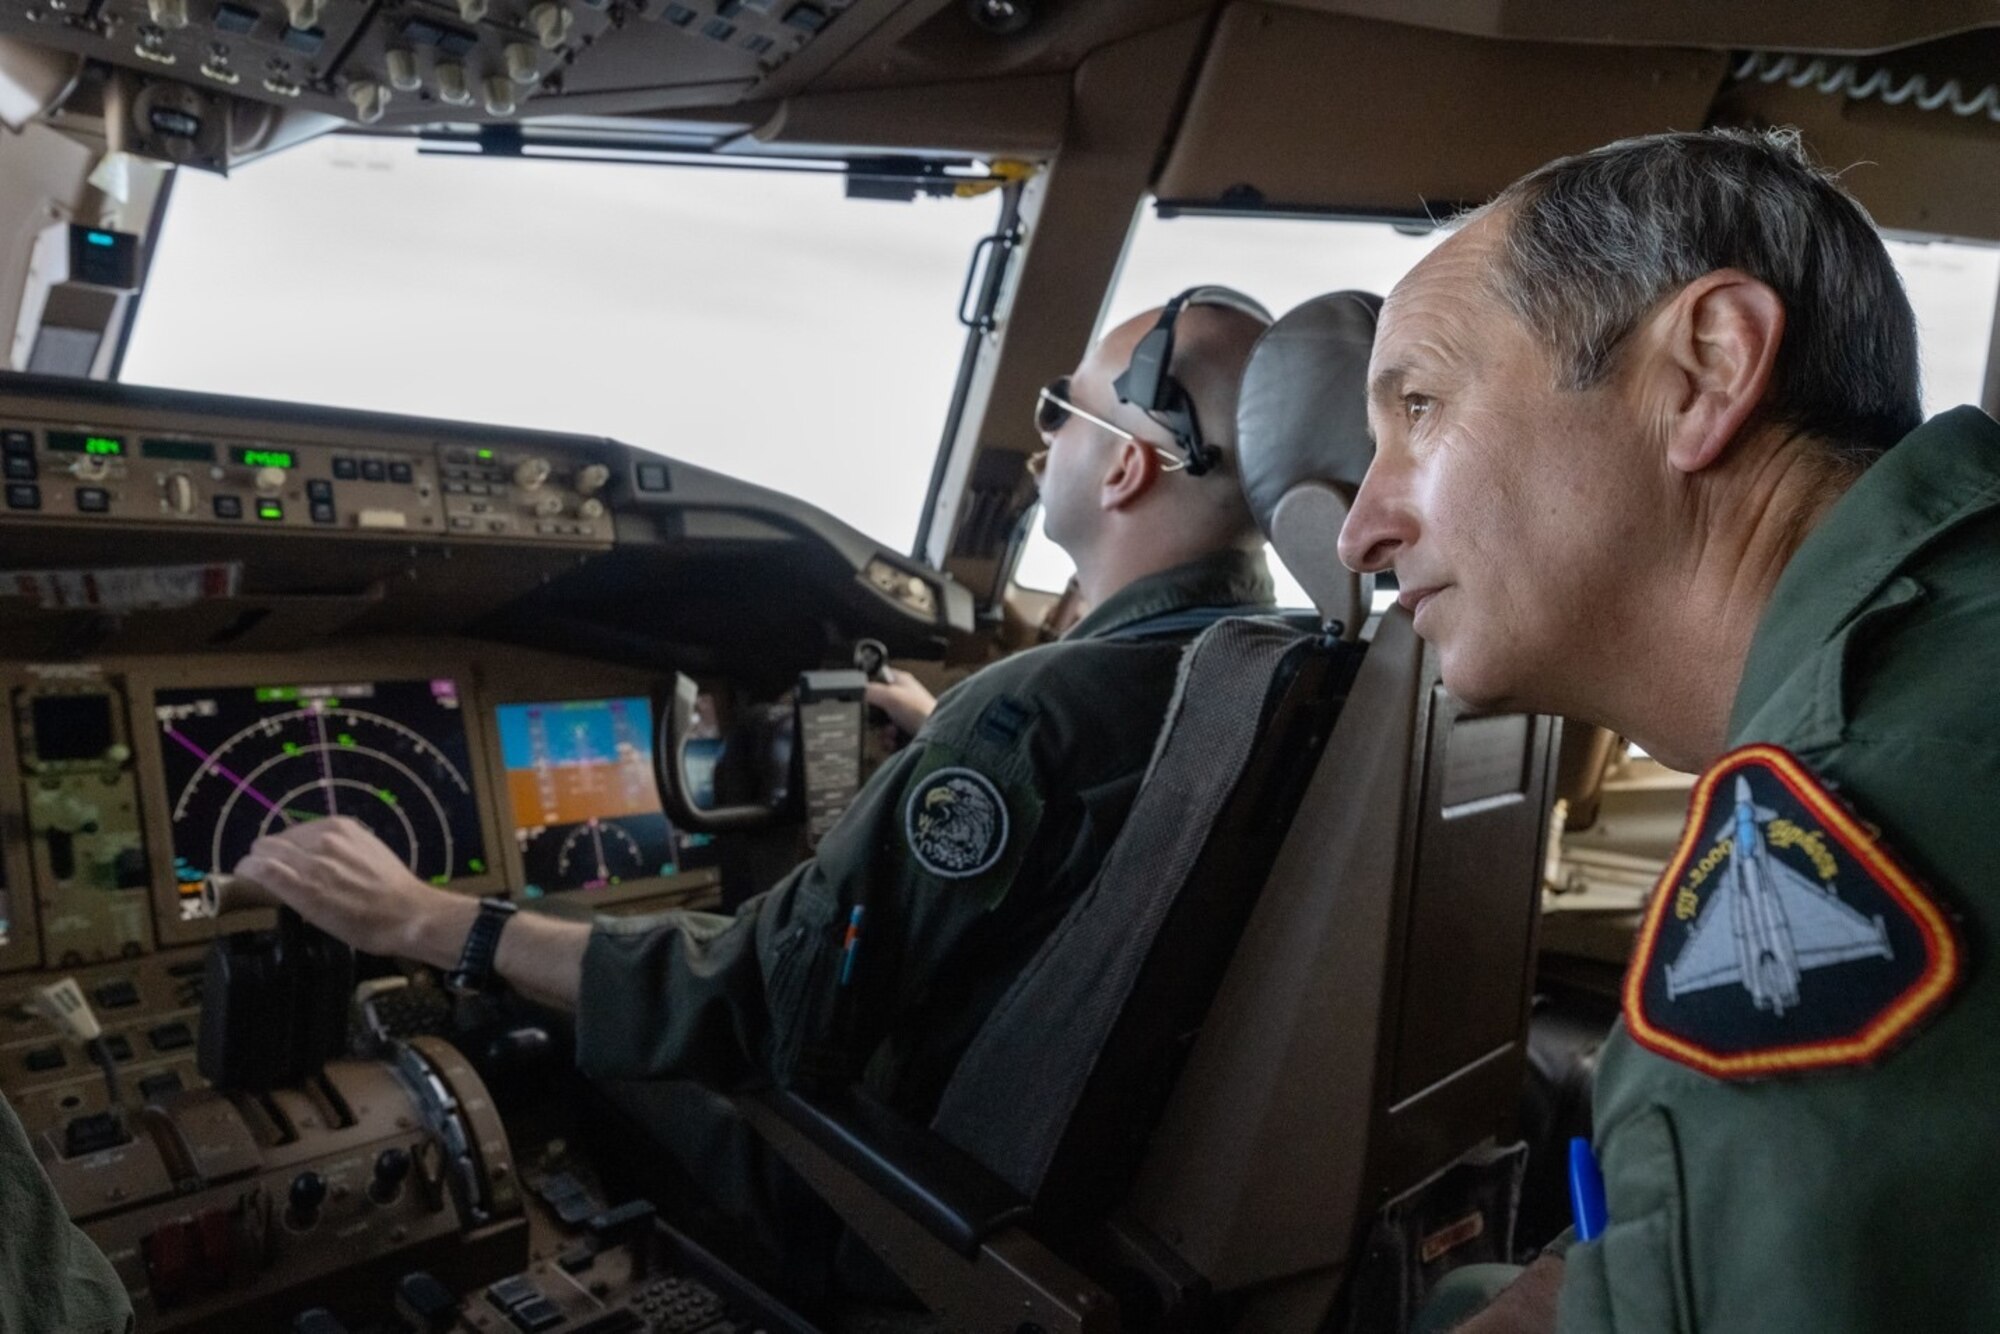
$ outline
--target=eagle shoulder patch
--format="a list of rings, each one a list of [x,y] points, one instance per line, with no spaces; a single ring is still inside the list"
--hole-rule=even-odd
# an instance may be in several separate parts
[[[1879,838],[1790,753],[1776,746],[1752,745],[1724,756],[1697,781],[1680,847],[1654,892],[1626,978],[1622,1010],[1630,1035],[1647,1049],[1720,1079],[1746,1079],[1869,1063],[1888,1051],[1937,1011],[1962,976],[1963,955],[1947,915]]]
[[[1008,807],[994,783],[979,771],[961,765],[933,769],[914,786],[905,809],[905,837],[913,857],[926,872],[943,879],[960,880],[975,878],[996,867],[1006,850],[1010,833]]]

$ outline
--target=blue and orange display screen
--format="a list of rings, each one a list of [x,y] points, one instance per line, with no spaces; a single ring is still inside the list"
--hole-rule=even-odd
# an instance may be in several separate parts
[[[674,874],[680,867],[680,839],[662,811],[653,774],[651,705],[643,696],[500,705],[496,716],[515,834],[523,854],[526,896],[581,889],[603,889],[642,877]]]

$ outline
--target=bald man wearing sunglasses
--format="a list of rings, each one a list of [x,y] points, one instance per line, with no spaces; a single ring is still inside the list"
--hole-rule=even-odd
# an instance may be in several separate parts
[[[1046,534],[1076,562],[1078,592],[1086,609],[1111,607],[1107,615],[1088,614],[1069,634],[1070,639],[1088,639],[1096,629],[1125,625],[1131,606],[1202,608],[1223,605],[1268,605],[1271,594],[1261,553],[1262,540],[1235,484],[1231,453],[1238,383],[1251,346],[1269,321],[1262,308],[1226,288],[1191,288],[1174,321],[1170,371],[1193,406],[1192,425],[1204,434],[1201,447],[1217,450],[1212,476],[1189,476],[1189,455],[1167,415],[1121,399],[1116,382],[1133,368],[1134,352],[1162,325],[1163,307],[1140,314],[1109,332],[1074,371],[1051,382],[1038,395],[1034,423],[1045,447],[1029,461],[1040,488]],[[908,734],[918,732],[937,702],[915,677],[891,670],[888,680],[868,686],[868,700]]]
[[[809,860],[727,919],[693,912],[585,923],[488,907],[421,882],[359,824],[339,818],[300,825],[259,841],[235,872],[357,948],[467,973],[477,951],[494,974],[526,995],[575,1011],[577,1064],[608,1087],[674,1155],[709,1200],[804,1294],[834,1287],[838,1227],[825,1207],[776,1163],[713,1088],[857,1077],[872,1094],[918,1124],[928,1121],[952,1071],[985,1017],[1094,876],[1122,826],[1152,754],[1186,643],[1221,615],[1271,610],[1272,584],[1231,460],[1238,380],[1268,317],[1252,300],[1222,289],[1197,289],[1112,331],[1035,405],[1043,450],[1034,461],[1052,538],[1072,555],[1090,611],[1061,641],[1009,657],[944,693],[909,745],[878,770]]]

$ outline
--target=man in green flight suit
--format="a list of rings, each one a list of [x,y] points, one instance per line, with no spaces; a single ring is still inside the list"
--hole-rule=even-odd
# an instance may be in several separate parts
[[[1914,316],[1889,258],[1862,208],[1785,133],[1711,132],[1634,139],[1550,164],[1510,187],[1425,260],[1387,300],[1371,365],[1370,416],[1380,448],[1342,536],[1342,558],[1357,568],[1394,570],[1418,631],[1437,646],[1447,686],[1474,703],[1559,713],[1612,727],[1673,767],[1700,772],[1680,850],[1651,900],[1596,1079],[1594,1124],[1608,1220],[1590,1219],[1461,1328],[1472,1332],[2000,1330],[2000,1270],[1992,1261],[2000,1171],[1991,1128],[2000,1099],[2000,978],[1971,967],[2000,948],[2000,707],[2000,425],[1972,407],[1921,420]]]
[[[125,1334],[132,1327],[132,1310],[124,1288],[105,1256],[68,1218],[11,1107],[0,1098],[0,1330],[13,1334]]]
[[[1035,462],[1049,536],[1072,556],[1089,613],[1060,641],[1001,660],[944,694],[911,743],[882,766],[809,860],[730,918],[684,913],[638,923],[605,918],[592,926],[531,913],[511,917],[421,882],[359,824],[338,819],[298,826],[259,842],[235,873],[284,899],[309,920],[361,949],[451,967],[462,962],[481,912],[501,926],[493,969],[523,994],[576,1011],[578,1065],[596,1079],[691,1079],[718,1086],[797,1079],[834,1053],[864,1067],[869,1090],[920,1124],[929,1117],[957,1060],[987,1014],[1093,876],[1120,830],[1154,749],[1186,642],[1220,612],[1270,610],[1273,584],[1230,459],[1240,372],[1269,318],[1252,301],[1221,289],[1197,289],[1178,304],[1169,363],[1216,464],[1195,476],[1165,411],[1123,402],[1115,383],[1161,315],[1153,311],[1113,330],[1035,405],[1045,451]],[[759,1182],[726,1179],[754,1169],[700,1110],[700,1090],[677,1082],[676,1133],[656,1125],[720,1205],[780,1252],[790,1249],[783,1208],[763,1199]]]

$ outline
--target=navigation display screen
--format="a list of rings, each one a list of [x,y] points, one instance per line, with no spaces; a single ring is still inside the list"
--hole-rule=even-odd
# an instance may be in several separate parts
[[[524,856],[525,895],[609,887],[640,876],[671,875],[681,868],[677,835],[661,810],[652,767],[652,711],[647,698],[631,697],[502,705],[496,714],[515,832]]]
[[[336,814],[356,818],[378,835],[421,878],[438,885],[487,872],[466,733],[455,681],[432,680],[160,690],[153,697],[172,820],[173,847],[183,919],[201,916],[199,889],[204,875],[232,869],[259,836]]]

